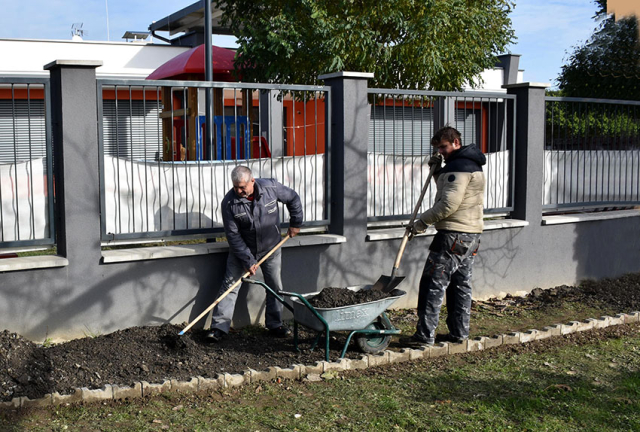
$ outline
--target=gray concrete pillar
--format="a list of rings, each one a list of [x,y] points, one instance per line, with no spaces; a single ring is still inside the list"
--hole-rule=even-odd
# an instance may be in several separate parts
[[[435,100],[434,107],[434,127],[433,131],[434,133],[443,127],[446,126],[456,127],[455,120],[455,101],[453,97],[448,97],[440,96]]]
[[[54,149],[54,166],[56,201],[56,229],[58,254],[69,259],[70,265],[95,265],[101,260],[100,235],[100,216],[99,161],[96,89],[96,68],[102,65],[101,61],[56,60],[43,67],[50,72],[51,94],[52,130]]]
[[[331,214],[330,233],[343,235],[357,244],[365,241],[367,226],[367,154],[371,108],[368,100],[367,87],[367,79],[373,78],[373,73],[345,72],[339,72],[319,76],[331,89],[331,117],[326,117],[331,120],[330,181]]]
[[[519,62],[521,55],[517,54],[504,54],[499,56],[496,66],[503,68],[503,84],[507,85],[517,83],[517,79],[519,64]]]
[[[284,141],[283,104],[280,92],[271,90],[261,90],[259,93],[260,115],[260,136],[266,139],[273,158],[285,155]]]
[[[540,226],[542,219],[543,182],[544,147],[545,135],[545,90],[550,84],[534,83],[522,83],[502,86],[509,93],[517,96],[516,107],[515,169],[514,211],[512,214],[513,218],[527,221],[533,226]]]

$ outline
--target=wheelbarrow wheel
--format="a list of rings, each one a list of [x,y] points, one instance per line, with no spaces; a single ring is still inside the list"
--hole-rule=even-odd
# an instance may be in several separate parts
[[[377,334],[372,334],[368,335],[364,334],[358,334],[355,339],[356,344],[361,351],[368,354],[376,354],[386,349],[391,341],[391,335]],[[365,329],[373,329],[378,330],[391,329],[392,327],[388,320],[380,316],[374,322],[368,325]]]

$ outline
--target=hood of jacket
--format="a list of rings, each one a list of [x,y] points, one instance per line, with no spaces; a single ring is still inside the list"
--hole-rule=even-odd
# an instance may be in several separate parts
[[[486,157],[475,144],[470,144],[470,145],[462,147],[451,155],[445,162],[447,163],[441,172],[474,172],[482,170],[482,166],[486,164]]]

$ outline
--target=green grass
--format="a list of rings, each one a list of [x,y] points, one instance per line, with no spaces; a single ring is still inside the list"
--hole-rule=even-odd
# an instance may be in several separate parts
[[[637,325],[625,337],[581,345],[569,344],[537,351],[530,345],[515,352],[508,350],[489,350],[476,355],[461,355],[394,365],[357,372],[340,373],[337,379],[315,383],[273,382],[245,386],[239,389],[196,395],[168,394],[145,400],[80,406],[67,406],[19,412],[15,415],[1,414],[0,430],[56,430],[149,431],[166,429],[179,431],[237,430],[242,431],[291,430],[307,431],[326,430],[461,430],[476,431],[539,430],[564,431],[640,430],[640,329]]]

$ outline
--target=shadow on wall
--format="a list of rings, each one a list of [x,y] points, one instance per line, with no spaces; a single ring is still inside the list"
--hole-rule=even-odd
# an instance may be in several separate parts
[[[586,279],[598,279],[616,277],[629,273],[640,271],[640,217],[630,217],[621,219],[576,223],[575,228],[576,240],[574,246],[574,259],[577,263],[577,282]]]
[[[154,231],[190,229],[196,229],[221,228],[224,226],[219,222],[215,222],[211,217],[204,213],[200,212],[174,212],[174,210],[168,206],[164,206],[154,213]]]
[[[102,265],[88,268],[76,275],[70,275],[66,278],[51,276],[50,281],[62,280],[60,286],[47,285],[45,293],[50,297],[48,301],[43,301],[41,289],[26,289],[13,292],[4,290],[2,301],[9,310],[21,310],[25,315],[23,328],[14,329],[32,340],[43,340],[48,337],[69,339],[89,334],[99,334],[130,326],[157,325],[170,322],[191,307],[190,318],[197,316],[195,305],[206,303],[211,297],[206,287],[214,281],[222,281],[224,268],[216,253],[216,259],[206,256],[138,262],[125,265]],[[32,287],[42,286],[42,273],[34,272],[28,277],[33,280]],[[49,306],[43,317],[42,310],[29,309],[28,305],[38,305],[46,302]],[[62,274],[70,268],[64,268],[55,273]],[[86,281],[99,281],[92,284]]]

